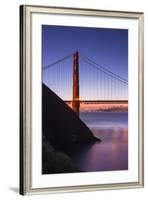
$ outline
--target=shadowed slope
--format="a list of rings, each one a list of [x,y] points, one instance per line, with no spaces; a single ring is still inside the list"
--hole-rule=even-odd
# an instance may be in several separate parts
[[[43,136],[46,140],[48,143],[48,140],[51,144],[55,148],[59,145],[63,144],[64,145],[76,143],[87,143],[92,142],[98,140],[99,142],[99,139],[95,138],[92,133],[89,129],[79,118],[74,111],[69,108],[62,99],[61,99],[53,92],[46,86],[43,83],[42,90],[42,122]]]

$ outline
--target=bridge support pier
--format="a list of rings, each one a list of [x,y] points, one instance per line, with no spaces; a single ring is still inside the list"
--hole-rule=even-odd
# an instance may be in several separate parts
[[[73,96],[72,105],[72,109],[75,110],[73,111],[77,113],[78,116],[79,114],[80,103],[79,98],[79,55],[77,50],[74,54],[73,59]]]

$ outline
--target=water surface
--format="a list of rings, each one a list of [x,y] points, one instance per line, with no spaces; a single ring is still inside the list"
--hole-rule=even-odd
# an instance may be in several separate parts
[[[72,158],[78,167],[83,171],[96,171],[119,170],[127,170],[128,168],[128,113],[126,112],[82,112],[81,114],[80,112],[80,117],[85,123],[92,131],[94,135],[102,140],[101,142],[97,142],[89,145],[81,146],[81,145],[74,148],[70,152],[70,154]]]

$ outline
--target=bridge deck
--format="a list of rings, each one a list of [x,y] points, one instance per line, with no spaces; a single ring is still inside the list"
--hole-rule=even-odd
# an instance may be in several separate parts
[[[89,104],[128,104],[128,100],[79,100],[80,103]],[[72,101],[70,100],[65,100],[66,103],[72,103]]]

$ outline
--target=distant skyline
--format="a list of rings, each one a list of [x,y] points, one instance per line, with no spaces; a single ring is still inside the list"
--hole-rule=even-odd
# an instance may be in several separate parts
[[[80,52],[80,54],[85,56],[89,58],[100,65],[117,74],[127,80],[128,80],[128,29],[119,29],[97,28],[77,27],[55,26],[46,25],[42,25],[42,68],[49,64],[53,63],[58,60],[76,51],[76,50]],[[57,73],[55,69],[44,71],[43,72],[43,82],[52,88],[56,88],[55,92],[59,94],[62,98],[71,99],[70,92],[72,96],[72,60],[69,59],[65,65],[65,69],[62,68],[63,74],[58,77]],[[90,96],[87,95],[87,91],[81,93],[81,98],[90,99],[102,98],[98,95],[97,97],[97,92],[101,93],[106,97],[108,92],[105,86],[101,86],[98,90],[98,82],[94,76],[94,75],[90,76],[90,71],[84,62],[80,61],[80,73],[82,78],[83,74],[86,78],[89,77],[89,83],[86,79],[85,87],[91,90],[93,89],[93,93],[89,94]],[[122,83],[120,87],[120,85],[114,81],[113,83],[115,89],[111,92],[116,96],[115,92],[117,92],[117,86],[119,91],[121,86],[122,88]],[[62,80],[63,87],[58,85],[56,89],[57,80]],[[123,97],[127,97],[127,87],[123,91]],[[67,70],[70,75],[68,80],[65,74]],[[81,91],[84,91],[84,84],[81,85]],[[64,92],[64,87],[67,87],[68,93]],[[99,76],[99,86],[102,80]],[[94,82],[94,85],[91,83]]]

